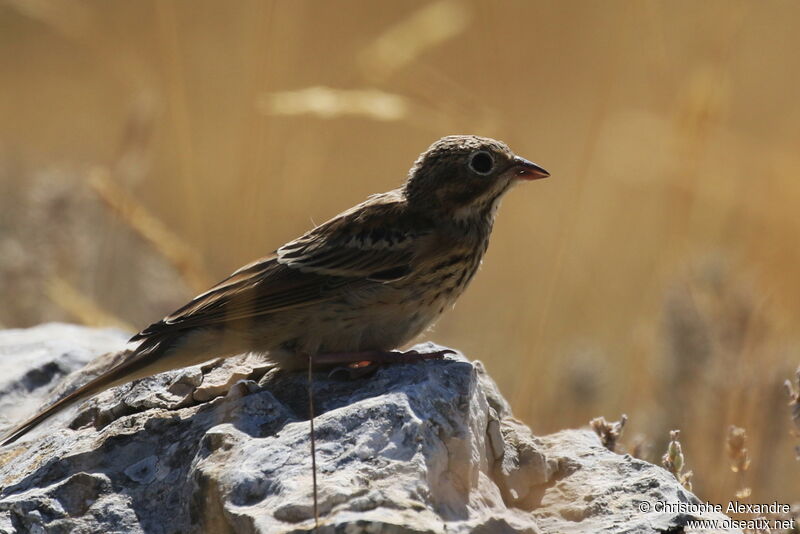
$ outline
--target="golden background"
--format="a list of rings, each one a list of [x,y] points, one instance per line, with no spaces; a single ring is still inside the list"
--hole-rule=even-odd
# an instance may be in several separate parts
[[[671,429],[679,429],[695,490],[702,499],[790,502],[800,496],[800,463],[795,458],[796,436],[783,381],[792,377],[798,358],[800,238],[800,105],[800,4],[789,1],[553,1],[549,2],[427,1],[128,1],[6,0],[0,6],[0,325],[11,328],[58,320],[140,329],[236,268],[373,194],[401,185],[414,158],[439,136],[464,132],[496,137],[550,171],[553,178],[519,187],[504,200],[483,269],[458,305],[426,337],[484,361],[520,416],[539,434],[586,424],[594,416],[629,416],[620,448],[660,463]],[[751,464],[745,466],[726,442],[730,424],[745,428]]]

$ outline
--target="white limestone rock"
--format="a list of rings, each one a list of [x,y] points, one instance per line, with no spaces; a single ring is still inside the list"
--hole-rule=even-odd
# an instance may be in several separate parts
[[[639,512],[638,505],[642,500],[697,501],[668,473],[655,465],[607,451],[590,430],[570,430],[539,438],[517,420],[481,364],[458,355],[448,360],[382,367],[372,376],[349,381],[334,380],[321,371],[313,377],[321,533],[622,533],[694,532],[683,528],[690,516]],[[0,450],[0,532],[93,533],[281,533],[314,531],[306,376],[276,371],[252,355],[166,373],[106,392],[59,419],[48,421],[30,438]],[[55,324],[0,333],[0,406],[3,426],[32,412],[65,375],[99,353],[121,349],[126,337],[120,333]]]

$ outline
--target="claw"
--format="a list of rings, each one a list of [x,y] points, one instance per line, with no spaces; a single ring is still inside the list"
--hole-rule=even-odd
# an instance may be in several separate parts
[[[438,359],[442,359],[449,354],[456,354],[456,352],[450,349],[445,349],[437,351],[422,353],[416,350],[407,351],[407,352],[398,354],[401,358],[403,363]]]

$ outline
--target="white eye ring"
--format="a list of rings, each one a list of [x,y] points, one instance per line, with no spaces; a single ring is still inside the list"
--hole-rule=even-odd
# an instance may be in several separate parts
[[[484,176],[489,175],[494,170],[495,164],[493,156],[488,152],[484,150],[480,150],[473,153],[470,157],[468,166],[473,172]]]

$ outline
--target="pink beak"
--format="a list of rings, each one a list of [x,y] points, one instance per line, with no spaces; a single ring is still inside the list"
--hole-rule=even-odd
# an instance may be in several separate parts
[[[541,167],[526,159],[517,156],[514,158],[512,167],[515,177],[519,179],[530,180],[534,180],[549,177],[550,173]]]

